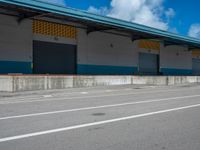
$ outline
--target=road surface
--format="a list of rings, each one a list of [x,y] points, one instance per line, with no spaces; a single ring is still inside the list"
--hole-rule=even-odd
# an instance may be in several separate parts
[[[15,94],[10,94],[0,93],[0,150],[200,150],[200,85],[168,86],[159,87],[149,86],[139,86],[139,87],[127,85],[128,86],[118,86],[61,90],[30,92],[23,92]]]

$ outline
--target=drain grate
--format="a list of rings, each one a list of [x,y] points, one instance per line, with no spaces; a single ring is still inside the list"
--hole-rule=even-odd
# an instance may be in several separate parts
[[[143,89],[139,87],[134,87],[136,88],[132,88],[135,89]]]
[[[104,113],[94,113],[91,115],[96,116],[104,116],[106,114]]]

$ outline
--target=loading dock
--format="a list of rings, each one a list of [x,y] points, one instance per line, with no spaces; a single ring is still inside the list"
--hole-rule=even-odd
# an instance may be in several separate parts
[[[193,58],[192,61],[192,66],[193,70],[192,68],[193,72],[193,75],[200,75],[200,59],[198,58]]]
[[[67,44],[54,43],[39,41],[33,41],[33,73],[36,74],[76,74],[76,46]]]
[[[27,1],[17,0],[0,0],[0,8],[1,12],[0,17],[0,47],[0,74],[7,74],[13,73],[26,74],[69,74],[92,75],[132,75],[136,74],[147,75],[186,75],[199,74],[199,61],[195,59],[200,56],[200,40],[188,37],[177,35],[176,34],[137,24],[103,16],[93,14],[86,12],[63,7],[39,1],[31,0]],[[192,52],[194,49],[199,52],[193,56]]]
[[[159,72],[159,55],[155,54],[145,53],[139,53],[139,73],[142,75],[157,75]]]

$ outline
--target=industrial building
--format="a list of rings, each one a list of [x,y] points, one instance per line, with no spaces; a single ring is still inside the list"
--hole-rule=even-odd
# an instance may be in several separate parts
[[[61,74],[94,75],[200,75],[200,40],[183,36],[141,25],[116,19],[89,13],[87,12],[64,7],[51,4],[35,0],[0,0],[0,74]]]

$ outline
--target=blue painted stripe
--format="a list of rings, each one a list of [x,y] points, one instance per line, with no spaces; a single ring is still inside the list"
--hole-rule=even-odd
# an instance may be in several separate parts
[[[31,68],[32,63],[30,62],[26,62],[10,61],[0,61],[0,74],[16,73],[29,74],[33,73],[32,72],[32,66]]]
[[[77,67],[77,74],[92,75],[132,75],[138,71],[138,68],[136,67],[118,66],[110,66],[96,65],[92,65],[78,64]]]
[[[161,70],[160,70],[163,75],[192,75],[192,70],[188,69],[179,69],[165,68],[161,68]]]

